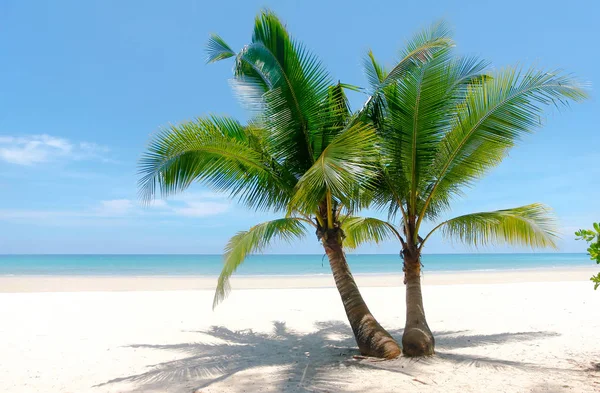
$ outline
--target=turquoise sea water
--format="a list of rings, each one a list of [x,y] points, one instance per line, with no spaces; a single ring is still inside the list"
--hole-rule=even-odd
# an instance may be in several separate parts
[[[137,275],[141,276],[164,275],[191,275],[214,276],[219,274],[222,264],[222,257],[218,255],[0,255],[0,275]],[[579,266],[590,266],[589,257],[585,254],[548,253],[510,254],[482,254],[440,254],[424,255],[422,259],[425,272],[477,271],[527,269],[537,268],[546,269]],[[320,255],[258,255],[249,257],[235,274],[248,275],[317,275],[330,273],[327,259]],[[388,274],[401,272],[401,262],[398,255],[360,255],[348,254],[348,260],[354,274]]]

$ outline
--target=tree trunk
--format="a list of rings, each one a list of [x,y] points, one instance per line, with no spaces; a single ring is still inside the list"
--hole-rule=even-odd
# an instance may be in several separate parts
[[[402,339],[403,352],[407,356],[425,356],[434,354],[435,341],[426,320],[423,304],[420,276],[421,269],[420,256],[416,250],[413,251],[405,250],[404,255],[404,266],[406,290],[406,324]]]
[[[336,228],[328,230],[320,237],[329,260],[336,285],[339,292],[350,324],[360,351],[363,355],[389,359],[398,357],[401,353],[401,348],[388,332],[379,324],[371,313],[363,299],[351,273],[342,248],[342,232]]]

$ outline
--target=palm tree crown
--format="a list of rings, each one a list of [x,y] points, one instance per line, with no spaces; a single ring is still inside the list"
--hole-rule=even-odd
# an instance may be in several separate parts
[[[233,91],[252,113],[251,121],[246,125],[226,116],[210,116],[167,128],[154,137],[140,163],[140,188],[143,199],[152,199],[159,189],[163,196],[182,191],[196,181],[227,194],[253,209],[281,212],[284,217],[257,225],[232,237],[225,249],[225,259],[214,300],[215,307],[228,294],[230,277],[249,254],[261,251],[277,238],[288,242],[302,237],[313,227],[329,258],[336,283],[361,351],[375,356],[394,357],[401,352],[391,337],[372,317],[358,290],[347,265],[341,245],[352,248],[369,241],[378,242],[391,235],[400,240],[406,273],[408,316],[403,342],[408,355],[433,353],[433,338],[425,321],[420,290],[420,254],[427,239],[438,229],[447,235],[475,245],[497,242],[534,246],[554,246],[556,235],[544,205],[534,204],[511,209],[470,214],[443,221],[422,239],[419,231],[424,220],[438,220],[456,196],[498,164],[519,139],[539,126],[543,106],[582,100],[587,94],[573,79],[560,73],[510,68],[494,72],[488,71],[488,63],[471,57],[458,57],[452,53],[454,45],[446,24],[438,23],[411,38],[396,65],[389,70],[378,63],[370,51],[364,62],[369,84],[369,98],[361,110],[352,114],[344,91],[356,87],[334,82],[318,59],[290,35],[276,15],[266,10],[256,18],[251,42],[235,53],[220,36],[213,35],[208,42],[208,62],[234,59]],[[353,216],[356,211],[367,206],[386,207],[391,222]],[[400,212],[401,222],[398,229],[392,222]],[[430,336],[423,342],[418,341],[424,331]]]
[[[437,221],[449,208],[452,200],[502,161],[509,151],[522,137],[541,125],[542,109],[549,104],[558,106],[587,98],[581,85],[572,78],[558,71],[549,72],[511,67],[495,71],[488,70],[488,63],[473,57],[459,57],[453,54],[453,46],[449,30],[444,23],[438,23],[413,38],[403,52],[405,57],[428,40],[442,42],[423,56],[404,62],[387,72],[370,51],[365,60],[365,69],[370,85],[370,96],[357,118],[366,119],[377,129],[378,146],[381,152],[374,190],[362,194],[363,203],[387,208],[390,222],[401,216],[398,230],[392,223],[379,220],[372,221],[370,234],[363,230],[347,231],[347,243],[354,246],[375,238],[395,237],[401,242],[407,292],[407,319],[402,342],[404,354],[411,356],[433,354],[434,340],[425,319],[420,286],[421,253],[425,243],[435,231],[441,230],[444,235],[476,246],[497,243],[536,247],[555,247],[556,231],[547,208],[538,203],[509,209],[463,215],[438,223],[423,239],[419,233],[424,220]]]
[[[353,86],[334,84],[320,62],[298,42],[292,39],[279,19],[268,10],[256,17],[251,43],[236,54],[219,36],[213,35],[208,43],[208,63],[234,57],[234,88],[241,101],[253,112],[252,120],[247,126],[227,117],[209,117],[170,128],[155,136],[141,162],[141,195],[146,199],[154,197],[159,187],[164,196],[180,191],[197,181],[237,198],[251,208],[284,212],[284,217],[257,225],[232,237],[225,249],[224,266],[218,281],[213,307],[223,300],[230,289],[229,279],[248,254],[261,251],[275,239],[292,240],[304,236],[308,228],[314,227],[328,257],[336,285],[360,350],[366,355],[390,358],[398,356],[401,350],[389,333],[382,328],[369,311],[349,270],[342,247],[344,237],[341,218],[349,216],[363,205],[361,195],[371,189],[377,172],[379,155],[375,128],[368,119],[351,114],[344,90]],[[437,44],[426,42],[422,48],[416,48],[409,58],[426,57]],[[355,232],[369,233],[370,221],[354,221]]]
[[[228,279],[248,254],[260,251],[276,238],[291,240],[303,236],[308,226],[332,227],[340,212],[353,209],[355,202],[352,196],[358,186],[367,185],[374,173],[376,156],[374,127],[361,120],[350,121],[351,115],[342,83],[334,84],[320,62],[299,43],[291,38],[278,18],[267,10],[256,19],[252,41],[236,55],[219,36],[211,36],[208,47],[208,62],[235,57],[233,87],[244,104],[252,109],[253,119],[247,126],[230,118],[213,116],[171,127],[155,136],[141,162],[141,190],[143,198],[153,198],[158,186],[165,196],[183,190],[194,182],[199,181],[219,191],[227,192],[252,208],[285,212],[286,217],[258,225],[233,237],[226,247],[225,264],[215,299],[215,305],[224,298],[228,289]]]
[[[437,23],[411,40],[403,53],[409,53],[424,40],[445,39],[448,45],[438,47],[426,58],[408,63],[400,72],[395,68],[389,72],[377,62],[370,51],[366,58],[365,67],[372,94],[362,111],[362,118],[368,118],[377,129],[382,155],[377,185],[370,201],[380,206],[386,206],[391,218],[400,212],[404,234],[421,249],[425,242],[419,240],[419,230],[424,220],[435,220],[449,208],[452,200],[502,161],[509,150],[524,136],[540,126],[543,107],[549,104],[558,106],[585,99],[587,95],[580,83],[559,71],[548,72],[510,67],[496,71],[489,71],[487,62],[471,57],[459,57],[453,54],[453,46],[448,28],[442,23]],[[542,205],[535,204],[513,209],[462,216],[434,227],[469,243],[480,244],[502,240],[515,244],[535,246],[553,246],[555,234]],[[391,73],[395,73],[393,84],[388,81]]]

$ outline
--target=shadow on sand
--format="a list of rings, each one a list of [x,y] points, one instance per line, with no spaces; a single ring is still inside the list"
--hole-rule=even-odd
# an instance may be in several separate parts
[[[549,338],[558,334],[550,332],[530,332],[487,335],[467,335],[462,331],[436,332],[437,355],[429,358],[415,359],[401,358],[391,361],[382,361],[375,359],[355,359],[352,355],[359,355],[348,325],[338,321],[316,323],[316,331],[309,333],[297,333],[287,328],[284,322],[274,322],[272,334],[257,333],[250,330],[242,331],[232,331],[224,327],[212,327],[209,331],[196,332],[202,336],[209,335],[212,343],[197,342],[165,345],[136,344],[129,347],[179,352],[185,355],[180,359],[153,365],[148,372],[114,379],[95,386],[124,383],[135,387],[129,391],[158,392],[194,392],[226,380],[238,373],[245,372],[242,384],[268,387],[273,391],[318,392],[338,391],[347,388],[351,391],[351,381],[339,380],[339,370],[351,367],[403,374],[415,382],[422,371],[419,366],[442,361],[493,368],[515,367],[522,368],[537,367],[531,364],[448,352],[454,349]],[[271,366],[276,372],[267,377],[251,370]],[[401,337],[403,330],[391,330],[391,335]],[[240,386],[238,390],[243,391],[244,387]]]

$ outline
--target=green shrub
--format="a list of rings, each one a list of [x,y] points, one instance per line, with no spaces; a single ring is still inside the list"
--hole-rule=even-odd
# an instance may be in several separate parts
[[[574,234],[577,236],[576,240],[584,240],[590,244],[589,248],[586,250],[589,254],[591,259],[596,261],[597,264],[600,264],[600,223],[593,223],[594,230],[581,229]],[[594,289],[597,289],[600,285],[600,273],[597,275],[590,278],[590,280],[594,282]]]

